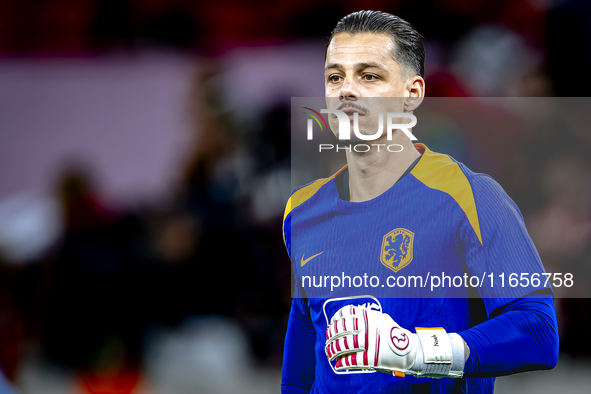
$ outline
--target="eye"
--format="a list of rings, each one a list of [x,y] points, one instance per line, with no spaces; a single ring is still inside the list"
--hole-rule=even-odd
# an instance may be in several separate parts
[[[361,78],[367,81],[375,81],[379,79],[379,77],[375,75],[371,74],[364,74]]]
[[[341,78],[339,75],[335,75],[333,74],[328,77],[329,82],[337,83],[338,82],[342,79]]]

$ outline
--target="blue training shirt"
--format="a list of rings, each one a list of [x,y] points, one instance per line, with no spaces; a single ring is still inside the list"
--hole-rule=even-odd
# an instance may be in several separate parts
[[[365,202],[351,202],[340,198],[337,183],[346,166],[331,177],[315,181],[294,191],[287,204],[283,226],[285,243],[292,262],[295,280],[294,296],[285,347],[284,372],[284,392],[344,393],[421,392],[452,392],[489,393],[493,391],[494,378],[433,379],[409,377],[401,378],[373,371],[336,371],[324,354],[325,330],[333,314],[344,305],[362,305],[389,314],[398,324],[412,331],[417,327],[443,327],[448,332],[469,333],[463,336],[475,354],[467,363],[471,373],[491,372],[485,349],[478,349],[477,334],[469,334],[475,323],[468,296],[477,291],[489,316],[496,310],[537,291],[549,288],[542,275],[545,271],[518,209],[499,184],[487,175],[474,173],[449,156],[433,152],[421,144],[414,144],[422,156],[410,172],[380,196]],[[518,278],[538,276],[541,283],[530,281],[511,286],[509,280],[512,274]],[[549,331],[556,327],[553,306],[547,306],[552,310],[546,314],[554,323]],[[516,336],[526,328],[513,329]],[[516,368],[524,367],[521,359]],[[493,322],[489,330],[496,331]],[[286,377],[297,382],[285,382]]]

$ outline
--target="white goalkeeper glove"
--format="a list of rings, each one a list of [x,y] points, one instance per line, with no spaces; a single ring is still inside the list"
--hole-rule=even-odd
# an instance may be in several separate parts
[[[465,361],[464,340],[456,333],[449,334],[442,328],[417,328],[416,334],[401,327],[387,314],[365,308],[348,305],[336,312],[327,328],[325,352],[329,361],[337,360],[335,370],[372,369],[402,377],[406,374],[418,376],[440,378],[445,377],[462,378]]]

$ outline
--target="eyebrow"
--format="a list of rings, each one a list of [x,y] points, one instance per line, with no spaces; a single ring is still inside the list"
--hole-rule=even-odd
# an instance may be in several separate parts
[[[359,63],[355,63],[354,67],[355,67],[356,70],[370,68],[377,68],[382,70],[386,70],[386,69],[382,64],[373,62],[365,63],[367,62],[363,62]],[[338,69],[342,70],[344,68],[341,64],[335,63],[330,63],[325,66],[325,71],[329,69]]]

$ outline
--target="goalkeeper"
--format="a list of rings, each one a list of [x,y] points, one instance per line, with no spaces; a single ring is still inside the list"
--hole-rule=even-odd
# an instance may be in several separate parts
[[[295,289],[285,343],[282,383],[283,393],[401,393],[434,392],[493,393],[495,377],[530,370],[554,368],[558,357],[558,332],[551,288],[545,284],[513,287],[483,286],[474,299],[467,288],[438,288],[436,294],[421,293],[422,289],[376,286],[341,286],[332,292],[325,279],[337,272],[345,279],[402,275],[427,277],[428,273],[444,273],[452,277],[521,274],[531,277],[545,272],[519,211],[497,182],[488,176],[474,173],[450,157],[432,151],[422,144],[414,144],[402,130],[393,132],[393,141],[377,140],[373,144],[394,142],[403,148],[399,152],[346,150],[347,165],[333,175],[295,190],[287,203],[283,226],[285,244],[293,265]],[[424,48],[419,34],[406,21],[384,12],[362,11],[343,18],[332,32],[325,56],[325,92],[351,120],[357,119],[362,134],[374,134],[368,103],[374,97],[403,98],[393,112],[413,113],[424,96]],[[365,142],[355,137],[349,141],[352,147]],[[328,116],[334,133],[336,118]]]

